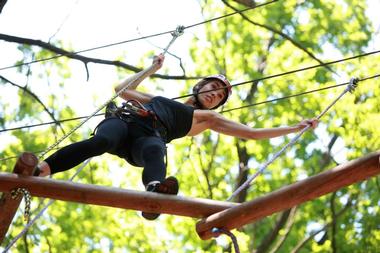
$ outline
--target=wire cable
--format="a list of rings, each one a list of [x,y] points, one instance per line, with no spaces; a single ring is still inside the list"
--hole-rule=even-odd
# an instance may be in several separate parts
[[[310,129],[311,125],[307,125],[309,126],[304,127],[294,138],[285,145],[266,162],[261,165],[260,166],[256,173],[255,173],[248,178],[244,183],[237,188],[227,200],[228,201],[232,200],[234,198],[243,190],[249,187],[252,181],[259,175],[272,163],[289,147],[295,144],[297,140],[301,137],[303,133]],[[317,116],[318,121],[339,99],[340,99],[348,92],[353,93],[353,92],[357,86],[358,81],[360,80],[357,78],[351,78],[345,90],[331,103]]]
[[[238,110],[263,104],[270,103],[295,97],[301,96],[329,89],[335,88],[349,84],[347,82],[339,84],[311,90],[291,95],[281,97],[273,99],[262,101],[255,103],[233,108],[220,111],[219,113],[224,113],[236,110]],[[40,126],[66,122],[71,121],[83,119],[89,117],[87,116],[79,116],[81,117],[77,117],[60,120],[47,122],[36,124],[16,127],[3,129],[0,130],[0,133],[8,131],[19,130],[27,128],[31,128]],[[359,81],[364,81],[375,78],[380,77],[380,73],[375,75],[363,78]],[[100,114],[96,114],[93,116],[101,116],[105,114],[103,113],[98,113]],[[248,81],[250,82],[254,82],[256,80],[251,80],[253,81]],[[178,98],[172,98],[174,99],[178,99],[181,97],[176,97]],[[0,159],[1,162],[4,159]]]
[[[255,103],[239,107],[237,107],[221,111],[219,112],[222,113],[223,113],[241,109],[249,107],[251,107],[267,103],[274,102],[291,98],[305,95],[313,93],[318,92],[329,89],[335,88],[346,85],[350,82],[344,82],[346,83],[341,83],[339,84],[311,90],[295,94],[273,99]],[[377,74],[372,76],[360,79],[360,81],[364,81],[375,78],[380,77],[380,74]]]
[[[325,90],[335,88],[346,85],[350,82],[346,82],[339,84],[330,86],[318,89],[311,90],[304,92],[296,94],[273,99],[259,102],[253,104],[245,105],[247,106],[236,107],[231,109],[220,111],[220,113],[224,113],[229,112],[235,110],[243,109],[249,107],[251,107],[267,103],[288,99],[295,97],[302,96],[308,94]],[[380,73],[375,75],[363,78],[362,77],[359,81],[361,82],[380,77]],[[67,119],[59,121],[56,121],[59,123],[86,118],[89,116],[83,116],[81,117]],[[11,157],[2,158],[1,157],[0,162],[6,160],[18,158],[18,156],[13,156]],[[19,127],[15,129],[22,129],[26,128],[38,126],[42,124],[37,124],[35,125]],[[57,123],[53,121],[51,122],[43,123],[44,126],[45,125],[49,124],[53,124]],[[11,129],[5,129],[0,131],[10,131],[16,128],[13,128]],[[103,113],[99,114],[95,115],[96,116],[100,116],[105,114]],[[38,152],[33,152],[36,153],[41,153],[44,151],[36,151]]]
[[[306,67],[293,70],[276,74],[267,76],[260,78],[255,79],[234,84],[230,85],[233,87],[239,86],[244,84],[253,83],[266,80],[269,79],[283,76],[312,69],[325,66],[334,64],[359,58],[364,57],[371,55],[380,53],[380,50],[375,50],[377,51],[372,51],[370,52],[357,55],[332,61],[324,63],[325,64],[319,64]],[[179,99],[195,95],[197,95],[193,93],[173,98],[175,99]],[[213,90],[225,89],[223,87],[219,88],[217,88]],[[206,92],[201,92],[197,94],[204,93]]]
[[[0,130],[0,133],[3,132],[16,130],[20,130],[26,128],[31,128],[36,127],[53,124],[69,122],[70,121],[78,120],[83,119],[89,117],[87,116],[79,116],[81,117],[77,117],[60,120],[54,121],[46,122],[35,124],[23,126],[15,127],[11,128],[3,129]],[[100,113],[98,114],[93,115],[95,116],[101,116],[105,114],[106,113]]]
[[[72,129],[66,134],[59,139],[52,145],[47,148],[46,151],[41,154],[38,158],[40,159],[53,149],[58,145],[65,139],[72,134],[78,129],[81,127],[89,120],[97,114],[111,102],[115,99],[130,86],[132,85],[139,80],[140,76],[137,75],[130,83],[123,88],[121,89],[109,99],[105,102],[99,107],[89,116],[86,118],[75,127]],[[165,55],[165,54],[169,48],[178,37],[182,35],[184,30],[182,26],[178,26],[176,30],[171,33],[172,37],[172,38],[168,45],[162,54]]]
[[[74,55],[82,53],[96,50],[128,43],[136,41],[150,38],[168,34],[171,34],[177,30],[172,30],[140,37],[132,39],[108,44],[78,51],[59,54],[51,57],[40,59],[35,60],[31,61],[0,68],[0,71],[3,70],[14,68],[26,65],[29,65],[40,62],[52,60],[63,56]],[[184,26],[184,29],[186,29],[201,25],[237,14],[243,13],[244,12],[271,4],[276,2],[280,0],[274,0],[261,4],[256,5],[239,11],[237,11],[224,15],[204,21],[187,26]]]
[[[2,158],[0,158],[0,162],[3,162],[8,160],[15,159],[20,157],[18,154],[17,156],[13,156]],[[35,154],[39,154],[44,152],[46,150],[40,150],[38,151],[34,151],[31,153]],[[51,150],[57,150],[61,148],[59,147],[57,147]]]

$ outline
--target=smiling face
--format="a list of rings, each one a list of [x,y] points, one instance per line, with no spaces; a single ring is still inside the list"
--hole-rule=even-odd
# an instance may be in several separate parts
[[[222,89],[226,86],[220,81],[216,79],[211,79],[204,85],[203,85],[199,91],[198,97],[198,101],[207,109],[211,109],[219,105],[227,95],[225,89]]]

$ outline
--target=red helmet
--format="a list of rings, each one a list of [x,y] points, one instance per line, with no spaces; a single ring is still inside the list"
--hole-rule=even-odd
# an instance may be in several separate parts
[[[220,106],[224,104],[232,93],[232,87],[230,83],[226,77],[224,75],[220,74],[215,74],[217,75],[211,75],[204,78],[202,79],[204,80],[215,79],[221,81],[225,87],[226,95],[224,98],[218,105],[210,109],[215,109]],[[193,90],[196,95],[199,91],[201,87],[200,87],[197,85],[196,85]],[[196,98],[197,100],[197,96],[195,96]]]
[[[227,98],[228,100],[228,98],[232,93],[232,87],[230,83],[226,77],[224,75],[220,74],[215,74],[217,75],[211,75],[204,78],[205,80],[210,79],[216,79],[220,81],[224,84],[226,92]]]

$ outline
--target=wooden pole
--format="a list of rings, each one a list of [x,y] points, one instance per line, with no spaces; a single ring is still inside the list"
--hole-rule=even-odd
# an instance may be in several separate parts
[[[1,244],[7,232],[17,210],[20,204],[22,197],[20,196],[15,199],[12,198],[10,192],[14,189],[19,188],[16,186],[11,188],[5,193],[1,196],[0,203],[0,244]],[[16,163],[13,172],[22,175],[32,175],[35,167],[37,166],[38,160],[34,154],[27,152],[21,154]]]
[[[21,187],[25,188],[34,196],[59,200],[106,206],[128,209],[138,210],[155,213],[164,213],[199,218],[203,218],[212,214],[237,205],[236,203],[232,203],[219,201],[162,194],[140,191],[129,190],[113,187],[107,187],[95,185],[75,183],[71,182],[46,178],[25,176],[8,173],[0,173],[0,191],[8,192],[16,187]]]
[[[380,174],[380,167],[379,162],[380,150],[366,156],[352,161],[306,179],[287,186],[251,201],[229,209],[214,214],[198,222],[195,229],[200,237],[205,240],[218,235],[211,232],[211,228],[219,228],[227,230],[231,230],[235,228],[240,228],[246,224],[251,223],[274,213],[279,212],[337,190],[343,187],[365,180],[370,177]]]

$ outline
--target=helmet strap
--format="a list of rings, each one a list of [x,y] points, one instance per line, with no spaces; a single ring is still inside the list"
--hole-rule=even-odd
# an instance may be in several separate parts
[[[201,86],[195,86],[193,89],[193,95],[195,102],[194,104],[196,108],[203,109],[203,110],[207,109],[199,100],[198,94],[200,90],[203,86],[203,85]],[[225,95],[225,97],[218,105],[213,108],[208,109],[210,110],[213,110],[219,107],[224,104],[227,100],[228,95]],[[226,92],[228,92],[227,90],[226,88]]]
[[[196,108],[202,109],[206,109],[200,101],[199,102],[198,94],[195,94],[193,95],[194,99],[194,104]]]

